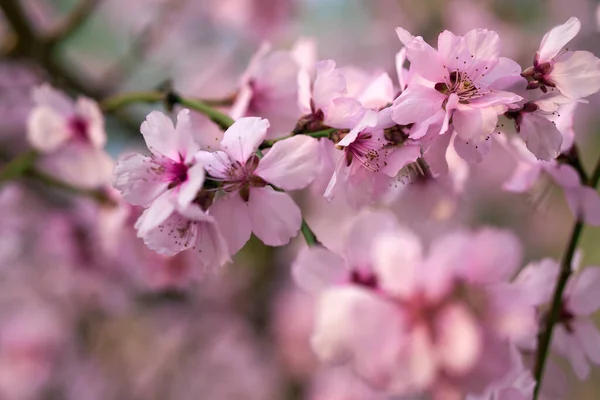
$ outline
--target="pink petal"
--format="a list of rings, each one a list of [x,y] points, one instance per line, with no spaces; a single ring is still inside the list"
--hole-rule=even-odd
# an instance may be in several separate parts
[[[577,318],[572,322],[572,326],[575,335],[587,357],[596,365],[600,365],[600,332],[594,322],[588,318]]]
[[[404,167],[408,164],[417,160],[421,155],[421,146],[416,144],[414,145],[404,144],[399,148],[392,151],[386,158],[386,165],[379,171],[391,177],[395,177],[400,171]]]
[[[527,294],[528,304],[534,306],[538,306],[550,302],[553,294],[556,281],[559,271],[559,265],[557,261],[549,258],[537,262],[531,263],[521,270],[515,280],[515,284],[524,290],[522,291]]]
[[[351,98],[347,98],[337,98],[333,100],[326,114],[324,123],[329,126],[342,129],[350,129],[355,127],[360,122],[364,115],[366,110],[358,100]]]
[[[333,60],[317,61],[316,68],[316,76],[313,87],[313,99],[316,111],[320,109],[326,113],[333,99],[344,96],[346,91],[346,84],[344,76],[339,69],[336,69],[336,64]]]
[[[480,108],[489,107],[500,105],[506,105],[516,103],[522,100],[522,97],[514,93],[506,91],[500,90],[494,90],[482,96],[474,99],[469,102],[471,106]]]
[[[344,362],[350,358],[356,372],[371,384],[377,386],[385,386],[395,372],[400,354],[404,347],[403,334],[403,321],[397,308],[390,302],[385,301],[370,292],[349,285],[326,290],[320,297],[317,307],[317,312],[314,331],[311,341],[314,350],[321,360],[330,363]]]
[[[560,186],[564,188],[574,189],[580,187],[581,187],[581,180],[575,168],[567,164],[548,163],[548,162],[539,161],[538,163],[543,167],[545,172],[550,175],[555,182]]]
[[[104,148],[106,141],[106,134],[104,126],[104,117],[96,101],[85,97],[79,97],[75,105],[75,111],[78,117],[83,118],[87,124],[86,130],[88,138],[94,147],[99,148]]]
[[[254,154],[265,137],[270,124],[268,120],[257,117],[247,117],[239,119],[230,127],[225,131],[223,139],[221,143],[222,150],[226,152],[230,158],[243,164]]]
[[[204,168],[209,175],[215,178],[221,179],[225,179],[229,177],[228,172],[231,169],[232,165],[231,161],[227,153],[220,151],[210,152],[204,151],[200,151],[195,154],[195,158]]]
[[[27,138],[32,147],[39,151],[48,153],[54,151],[66,142],[71,136],[70,130],[67,124],[67,120],[61,115],[50,108],[46,107],[37,107],[32,110],[28,117],[27,124]]]
[[[577,315],[590,315],[600,308],[600,292],[598,289],[600,282],[600,267],[587,267],[574,278],[573,286],[568,301],[568,308]]]
[[[537,54],[538,56],[538,62],[542,63],[549,61],[557,55],[563,47],[577,35],[581,27],[580,21],[576,17],[571,17],[568,21],[561,25],[555,27],[545,34],[541,42],[539,50]]]
[[[44,157],[38,162],[38,166],[45,172],[69,184],[82,189],[91,189],[108,185],[111,181],[114,165],[112,158],[102,149],[92,147],[85,143],[76,142],[78,143],[70,143],[62,147],[50,155]]]
[[[264,243],[271,246],[281,246],[288,243],[292,237],[296,236],[301,226],[302,218],[300,210],[291,197],[287,193],[278,192],[268,186],[263,188],[251,188],[248,204],[249,214],[253,233]]]
[[[438,35],[438,40],[437,45],[438,51],[443,60],[447,63],[452,67],[456,67],[457,62],[456,59],[457,55],[459,58],[465,54],[462,54],[465,50],[463,43],[464,41],[463,37],[455,35],[451,31],[445,30]],[[445,82],[443,80],[439,82]]]
[[[504,190],[520,193],[527,191],[532,188],[540,176],[542,169],[537,163],[532,163],[518,162],[516,167],[511,176],[502,186]]]
[[[418,122],[434,115],[440,110],[443,102],[446,98],[446,96],[432,88],[419,85],[410,85],[394,102],[392,109],[392,118],[398,125],[407,125],[411,123]]]
[[[147,230],[138,230],[138,236],[142,238],[145,244],[151,249],[161,254],[172,256],[191,247],[195,244],[198,232],[197,226],[194,222],[178,213],[174,212],[158,225]],[[142,215],[135,226],[141,227],[146,224],[146,220],[151,212],[149,208]]]
[[[183,161],[190,162],[193,158],[196,152],[200,150],[200,146],[195,142],[193,132],[189,109],[182,109],[177,116],[177,121],[175,129],[177,152],[183,157]]]
[[[373,268],[383,290],[401,298],[408,298],[420,289],[422,274],[422,247],[419,238],[411,232],[399,228],[392,232],[386,232],[378,237],[373,238],[373,243],[370,249],[360,246],[363,252],[368,251],[373,261]],[[367,255],[362,255],[364,259]]]
[[[407,39],[412,36],[406,31],[401,28],[396,28],[396,32],[406,48],[407,57],[411,64],[410,69],[422,77],[433,82],[444,82],[447,71],[444,67],[444,62],[437,51],[428,44],[420,37],[414,37],[410,40]]]
[[[198,254],[201,265],[200,265],[203,269],[221,266],[230,261],[230,254],[225,239],[221,233],[218,226],[215,221],[211,219],[208,221],[201,221],[197,222],[197,229],[196,240],[193,246],[194,251]]]
[[[564,188],[565,197],[573,213],[576,217],[581,218],[588,224],[592,226],[600,226],[600,197],[595,189],[585,186],[580,186],[578,187]]]
[[[597,92],[600,88],[600,59],[590,52],[584,51],[577,51],[575,52],[567,52],[559,57],[556,61],[548,77],[556,86],[559,91],[566,96],[575,99],[586,97]]]
[[[32,94],[33,101],[39,106],[50,108],[65,118],[74,115],[74,104],[73,100],[62,92],[55,89],[51,86],[47,84],[44,84],[33,89]]]
[[[437,354],[440,356],[440,362],[449,370],[451,374],[461,375],[469,372],[477,362],[483,350],[483,342],[480,328],[470,312],[460,305],[456,304],[451,304],[444,309],[439,319],[435,321],[436,327],[436,331],[441,335],[437,338],[436,345]]]
[[[455,93],[451,93],[448,98],[448,100],[445,109],[445,113],[441,128],[439,134],[441,135],[445,134],[448,130],[450,122],[450,120],[453,116],[456,109],[459,103],[459,97]]]
[[[567,332],[563,326],[560,325],[555,327],[553,335],[553,340],[552,345],[555,351],[568,359],[578,379],[582,381],[587,379],[591,371],[591,369],[584,352],[581,346],[574,336]]]
[[[341,153],[338,157],[336,162],[335,169],[330,179],[323,195],[326,198],[330,200],[334,197],[338,190],[345,185],[347,185],[350,175],[351,168],[346,164],[344,152],[339,152]]]
[[[492,108],[459,107],[453,114],[453,124],[457,134],[462,140],[467,141],[481,142],[494,131],[498,121],[498,117],[496,111]]]
[[[187,180],[178,188],[179,192],[177,198],[179,207],[184,208],[188,206],[196,197],[198,193],[202,188],[205,180],[205,170],[203,165],[198,163],[187,170]]]
[[[404,46],[396,55],[395,61],[396,67],[396,71],[399,84],[400,90],[404,90],[407,85],[407,70],[403,67],[406,60],[406,49]]]
[[[164,181],[159,172],[161,165],[157,163],[150,157],[143,156],[139,154],[130,154],[120,157],[114,169],[113,187],[118,190],[126,201],[133,205],[139,205],[147,208],[157,197],[167,190],[169,182]]]
[[[485,29],[473,29],[464,34],[464,44],[470,55],[476,61],[496,61],[499,57],[501,46],[500,38],[496,32]]]
[[[153,230],[165,222],[175,210],[175,205],[172,199],[172,192],[166,192],[153,201],[149,208],[147,208],[137,221],[135,225],[136,230],[138,231],[137,236],[141,238],[149,234],[150,231]]]
[[[208,213],[214,218],[218,225],[219,229],[225,240],[230,254],[236,254],[245,244],[250,238],[252,231],[252,226],[250,220],[248,207],[237,191],[215,200],[214,204],[209,208]]]
[[[498,62],[494,67],[486,71],[485,75],[478,79],[478,85],[491,86],[495,89],[500,89],[507,90],[509,86],[508,83],[514,81],[515,77],[519,77],[522,70],[521,66],[514,60],[504,57],[499,57]]]
[[[378,109],[385,106],[393,101],[395,94],[392,80],[387,73],[382,73],[374,79],[361,94],[358,99],[364,107],[371,109]]]
[[[164,156],[176,161],[180,161],[177,143],[177,135],[173,123],[169,117],[158,111],[153,111],[145,117],[147,118],[142,124],[140,129],[148,148],[153,154]]]
[[[349,270],[340,256],[321,246],[311,247],[303,248],[292,265],[292,275],[296,284],[302,289],[312,294],[316,294],[337,283],[342,283],[347,277]]]
[[[463,140],[457,135],[455,135],[453,142],[454,149],[459,156],[466,161],[470,163],[478,163],[482,161],[484,156],[490,152],[491,148],[491,144],[492,140],[483,140],[478,143],[475,143],[472,141],[467,142]]]
[[[436,349],[433,344],[431,334],[429,329],[422,325],[419,325],[410,331],[410,339],[408,353],[408,365],[406,366],[409,370],[409,379],[404,378],[403,380],[408,381],[408,386],[410,390],[423,391],[431,387],[437,375],[439,363],[438,355]],[[394,382],[396,386],[399,382]]]
[[[296,190],[301,189],[309,185],[320,171],[320,161],[318,157],[318,140],[304,135],[298,135],[281,141],[276,142],[264,157],[260,161],[258,166],[255,171],[255,175],[259,176],[268,182],[284,190]]]
[[[360,122],[337,144],[340,146],[345,147],[349,145],[355,141],[360,133],[367,128],[376,126],[378,121],[378,113],[371,110],[367,110],[364,115]]]
[[[254,92],[251,87],[247,84],[243,84],[238,90],[235,99],[234,103],[229,111],[229,115],[232,119],[236,120],[245,116],[247,116],[248,109],[253,96]]]
[[[562,142],[562,136],[560,132],[552,122],[536,113],[525,113],[522,118],[519,133],[525,142],[529,150],[538,158],[542,160],[551,160],[556,158],[559,154]]]

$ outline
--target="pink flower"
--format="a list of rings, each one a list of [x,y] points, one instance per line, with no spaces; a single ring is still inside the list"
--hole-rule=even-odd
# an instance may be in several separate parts
[[[453,396],[457,398],[469,392],[480,393],[491,383],[503,377],[509,369],[509,337],[514,338],[535,329],[532,312],[517,291],[506,282],[519,265],[520,247],[513,236],[505,232],[488,229],[475,234],[460,232],[442,238],[432,244],[429,256],[425,257],[420,241],[410,231],[398,230],[376,237],[371,248],[372,269],[377,285],[351,284],[330,286],[320,293],[314,334],[312,340],[313,348],[322,360],[333,363],[351,363],[354,371],[373,385],[392,394],[407,394],[430,393],[434,396]]]
[[[210,209],[211,215],[217,220],[227,242],[230,251],[233,255],[248,241],[252,232],[267,245],[278,246],[288,243],[290,239],[298,233],[302,220],[300,210],[288,194],[273,189],[269,184],[284,190],[296,190],[308,186],[319,171],[319,161],[317,157],[317,140],[307,136],[299,135],[275,143],[262,160],[256,154],[257,149],[266,136],[270,121],[255,117],[245,117],[238,120],[225,132],[221,145],[221,151],[211,152],[201,151],[195,156],[205,167],[210,180],[218,184],[225,194],[216,198]]]
[[[351,221],[343,235],[343,251],[339,255],[321,246],[304,248],[299,254],[292,266],[292,271],[296,284],[309,293],[317,294],[335,284],[352,284],[376,287],[377,283],[373,271],[372,247],[376,238],[382,234],[391,232],[398,227],[394,215],[388,212],[381,211],[375,212],[363,210],[360,214]]]
[[[469,31],[463,36],[456,36],[447,30],[439,35],[437,51],[425,43],[421,37],[414,37],[401,28],[397,28],[398,36],[406,47],[406,54],[411,63],[410,71],[422,77],[425,81],[419,83],[413,82],[394,102],[392,109],[392,118],[400,125],[416,123],[411,135],[414,139],[424,136],[429,126],[440,125],[440,135],[448,131],[450,119],[458,136],[462,141],[477,144],[484,142],[492,133],[497,123],[498,115],[503,113],[508,105],[520,101],[521,96],[502,90],[519,77],[521,69],[517,63],[507,58],[499,57],[500,47],[500,39],[495,32],[479,29]]]
[[[371,203],[381,197],[402,168],[409,163],[416,161],[421,154],[421,145],[409,138],[410,127],[400,127],[389,119],[389,109],[385,109],[377,113],[367,109],[361,122],[346,134],[341,134],[336,147],[341,150],[337,157],[336,166],[324,195],[330,199],[340,190],[344,191],[348,202],[355,207]]]
[[[577,171],[570,165],[553,160],[549,161],[539,160],[525,148],[524,143],[517,138],[513,138],[513,140],[504,144],[509,153],[514,157],[517,163],[513,173],[503,185],[504,190],[520,193],[530,191],[543,175],[549,176],[554,182],[562,188],[567,202],[575,216],[594,226],[600,226],[600,197],[595,189],[583,184]]]
[[[297,50],[287,51],[271,51],[270,45],[264,44],[253,57],[241,80],[240,88],[230,114],[234,120],[244,116],[257,116],[269,119],[272,129],[276,136],[290,132],[300,116],[300,111],[298,107],[298,82],[301,64],[305,60],[298,60],[295,54]],[[309,53],[315,53],[314,43],[306,41],[300,41],[297,52],[302,52],[301,56],[312,58]]]
[[[581,27],[580,21],[572,16],[568,21],[561,25],[555,27],[545,34],[541,42],[540,47],[535,56],[533,66],[525,70],[522,75],[529,80],[528,89],[540,88],[544,93],[555,88],[565,96],[575,99],[586,97],[600,90],[600,60],[591,53],[586,51],[569,51],[563,47],[576,36]]]
[[[192,202],[202,187],[205,174],[204,167],[194,159],[194,155],[200,150],[200,146],[194,141],[189,110],[181,110],[177,117],[177,124],[175,128],[169,117],[158,111],[151,112],[141,126],[141,131],[151,155],[129,154],[122,156],[115,167],[113,185],[122,195],[125,200],[134,205],[149,207],[149,214],[160,213],[157,203],[170,203],[170,199],[176,199],[177,206],[185,208]]]
[[[568,283],[564,293],[558,322],[554,329],[552,345],[553,350],[569,360],[578,378],[583,381],[589,376],[590,370],[589,362],[600,366],[600,332],[590,316],[600,308],[600,293],[597,289],[600,282],[600,267],[586,267],[575,275]],[[528,265],[519,275],[516,282],[532,295],[531,300],[531,305],[542,306],[551,301],[556,281],[559,271],[559,263],[550,259]],[[578,261],[575,259],[573,270],[578,271]]]
[[[103,149],[106,141],[103,116],[96,102],[84,97],[79,97],[75,102],[62,93],[47,85],[43,85],[34,89],[32,95],[35,105],[28,118],[27,133],[28,140],[33,147],[43,154],[38,166],[45,172],[49,173],[66,182],[84,188],[88,188],[101,186],[109,182],[111,172],[113,164],[112,160]]]

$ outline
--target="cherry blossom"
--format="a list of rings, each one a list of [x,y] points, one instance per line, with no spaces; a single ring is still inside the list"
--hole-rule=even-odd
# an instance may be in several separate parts
[[[268,184],[284,190],[295,190],[304,188],[312,182],[319,170],[319,162],[317,158],[317,140],[308,136],[300,135],[276,142],[262,159],[255,153],[266,136],[270,121],[256,117],[245,117],[237,120],[224,134],[220,151],[211,152],[201,151],[196,154],[196,158],[206,169],[208,175],[207,179],[219,184],[224,194],[216,198],[209,211],[217,221],[226,240],[231,254],[236,253],[249,239],[252,232],[267,245],[278,246],[285,244],[298,233],[302,220],[300,209],[288,194],[276,190]]]
[[[41,169],[68,183],[84,188],[97,187],[109,183],[113,164],[112,160],[103,149],[106,141],[106,134],[104,128],[104,118],[96,102],[86,97],[79,97],[76,102],[49,85],[45,84],[33,89],[32,95],[35,106],[29,115],[27,122],[27,137],[30,144],[44,155],[39,162]]]
[[[424,136],[431,125],[438,126],[440,134],[447,133],[451,121],[458,138],[463,142],[478,145],[485,142],[492,133],[497,123],[498,115],[507,110],[507,106],[521,100],[521,96],[504,90],[518,79],[521,69],[519,65],[512,60],[500,56],[500,39],[495,32],[482,29],[471,30],[463,36],[456,36],[447,30],[439,35],[437,50],[428,45],[421,37],[415,37],[402,28],[397,28],[398,37],[406,47],[406,55],[411,64],[410,71],[424,79],[419,82],[412,82],[393,103],[392,110],[392,119],[400,125],[416,124],[411,136],[416,139]]]
[[[558,322],[555,327],[552,342],[552,349],[569,360],[579,380],[585,380],[590,374],[590,362],[600,366],[600,332],[590,316],[600,308],[600,299],[597,288],[600,281],[600,267],[586,267],[579,271],[579,262],[576,258],[572,267],[576,275],[570,280],[564,293]],[[553,294],[554,284],[559,271],[559,263],[551,259],[545,259],[538,263],[531,263],[517,276],[517,283],[530,293],[530,304],[537,306],[542,306],[550,302]],[[544,318],[543,311],[539,318]]]
[[[326,362],[341,363],[350,361],[356,373],[376,387],[394,394],[415,394],[428,392],[443,398],[456,398],[465,392],[480,393],[491,383],[503,377],[509,370],[509,337],[513,338],[530,332],[533,327],[533,313],[514,287],[508,288],[506,281],[518,267],[520,248],[515,238],[508,233],[489,229],[476,233],[460,232],[441,238],[432,244],[429,256],[425,257],[420,240],[408,231],[399,230],[379,236],[372,246],[373,270],[377,282],[376,291],[369,285],[337,285],[329,287],[319,294],[316,324],[312,342],[317,355]]]
[[[582,26],[578,18],[572,17],[562,25],[555,27],[545,34],[533,62],[533,66],[526,69],[522,74],[529,82],[527,88],[532,89],[540,88],[544,93],[555,88],[563,95],[575,99],[586,97],[600,90],[600,60],[591,53],[586,51],[570,51],[563,47],[576,36]]]

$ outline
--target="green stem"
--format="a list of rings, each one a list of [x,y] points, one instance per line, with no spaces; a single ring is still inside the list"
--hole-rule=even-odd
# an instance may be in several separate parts
[[[160,101],[164,98],[164,94],[158,91],[140,91],[136,92],[130,92],[108,97],[101,101],[100,105],[102,110],[109,113],[132,104],[141,103],[155,103]]]
[[[320,243],[316,237],[316,236],[307,223],[306,220],[302,219],[301,231],[308,246],[312,246],[319,245]]]
[[[222,130],[226,130],[235,122],[232,118],[221,112],[216,110],[207,104],[199,100],[194,100],[186,98],[181,97],[175,94],[170,94],[167,99],[170,100],[175,104],[179,104],[183,106],[201,113],[206,116],[219,126]]]
[[[30,151],[23,154],[9,162],[0,172],[0,184],[4,182],[12,180],[24,175],[28,170],[32,169],[38,156],[37,152],[33,151]]]

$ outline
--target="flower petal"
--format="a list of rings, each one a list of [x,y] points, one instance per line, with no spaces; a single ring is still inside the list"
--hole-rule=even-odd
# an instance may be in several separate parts
[[[169,183],[161,179],[161,175],[158,171],[163,167],[151,157],[147,157],[139,154],[128,154],[119,158],[114,170],[114,177],[112,183],[113,187],[119,191],[124,199],[131,204],[147,207],[160,195],[166,191]]]
[[[586,97],[597,92],[600,88],[600,59],[590,52],[584,51],[577,51],[575,52],[567,52],[559,57],[556,61],[548,77],[556,86],[559,91],[566,96],[575,99]]]
[[[579,186],[575,187],[564,187],[564,193],[568,203],[574,215],[580,218],[588,224],[594,226],[600,226],[600,197],[595,189],[585,186]]]
[[[522,117],[518,132],[525,142],[529,150],[538,158],[542,160],[551,160],[556,158],[559,154],[562,142],[562,135],[552,122],[536,113],[525,113]]]
[[[446,96],[432,88],[419,85],[409,85],[407,89],[395,100],[392,106],[392,118],[398,125],[406,125],[424,120],[434,115],[442,108],[442,104]]]
[[[404,144],[399,148],[392,150],[390,154],[388,154],[385,161],[386,165],[379,171],[391,177],[395,177],[400,171],[404,167],[408,164],[416,161],[421,155],[421,146],[417,144],[412,145],[408,144]]]
[[[498,116],[495,110],[490,107],[483,108],[467,107],[460,107],[453,113],[453,125],[458,136],[463,140],[467,142],[475,142],[475,144],[485,140],[494,130],[498,121]]]
[[[396,33],[406,48],[406,55],[411,64],[410,69],[427,80],[434,82],[444,82],[447,71],[444,67],[444,62],[439,53],[424,41],[422,37],[415,37],[405,30],[398,27]]]
[[[457,304],[451,304],[443,310],[441,315],[436,322],[436,331],[441,335],[437,338],[436,347],[441,363],[454,374],[460,375],[470,371],[478,360],[481,355],[483,348],[483,341],[479,326],[471,313],[462,306]]]
[[[246,117],[241,118],[234,122],[232,126],[225,131],[223,139],[221,143],[222,150],[226,152],[230,158],[243,164],[253,155],[258,148],[260,144],[265,138],[270,124],[268,120],[257,117]]]
[[[32,90],[32,97],[35,103],[39,106],[50,108],[65,118],[72,116],[74,113],[74,104],[73,100],[62,92],[53,88],[53,87],[47,84],[42,84],[41,86],[37,87]]]
[[[226,152],[220,151],[211,152],[203,151],[196,152],[195,158],[204,168],[210,176],[219,179],[225,179],[229,177],[228,172],[232,166],[232,162]]]
[[[324,60],[316,63],[316,76],[313,87],[313,100],[315,108],[314,112],[320,109],[326,114],[331,103],[336,98],[343,97],[346,93],[346,82],[343,73],[338,69],[336,69],[336,63],[332,60]]]
[[[179,207],[183,208],[189,206],[192,201],[194,200],[198,193],[202,188],[205,178],[205,170],[202,164],[197,163],[187,170],[187,177],[185,182],[180,185],[177,199]]]
[[[71,133],[65,118],[51,108],[43,106],[34,108],[28,117],[27,124],[27,138],[32,147],[39,151],[48,153],[54,151],[71,138]]]
[[[568,302],[569,309],[577,315],[590,315],[600,308],[600,292],[598,288],[600,284],[600,267],[587,267],[574,278],[573,285]]]
[[[146,209],[136,222],[135,227],[138,231],[137,236],[141,238],[149,234],[150,231],[153,230],[165,222],[175,210],[175,205],[172,199],[172,193],[168,192],[165,192],[152,203],[148,209]],[[176,219],[175,221],[180,221]]]
[[[541,42],[540,47],[537,53],[537,59],[539,63],[548,62],[558,54],[563,47],[577,35],[581,27],[580,21],[576,17],[572,17],[563,24],[555,27],[545,34]]]
[[[300,210],[294,201],[288,194],[276,191],[272,188],[268,186],[263,188],[251,188],[248,203],[249,214],[253,233],[265,244],[271,246],[281,246],[288,243],[292,237],[296,236],[301,227],[302,219]]]
[[[146,145],[151,152],[156,155],[161,155],[176,161],[180,161],[176,140],[177,136],[173,123],[169,117],[161,112],[157,111],[153,111],[147,115],[145,120],[142,124],[140,129],[145,141]]]
[[[260,161],[258,166],[255,171],[255,175],[259,176],[268,182],[284,190],[296,190],[301,189],[307,186],[313,181],[320,170],[320,161],[318,157],[318,141],[314,138],[303,135],[299,135],[280,141],[276,142],[264,157]]]
[[[214,218],[218,225],[219,229],[225,240],[228,249],[231,255],[236,254],[245,244],[251,238],[252,228],[247,204],[243,201],[239,193],[235,192],[215,200],[214,204],[209,208],[208,213]]]
[[[179,155],[183,157],[183,161],[190,162],[193,158],[196,152],[200,150],[200,146],[195,142],[193,132],[190,111],[187,109],[182,109],[177,116],[177,121],[175,129],[176,139],[176,147]]]
[[[231,260],[229,250],[226,242],[216,222],[211,218],[210,220],[197,222],[197,229],[196,240],[193,246],[194,251],[198,254],[201,265],[201,267],[206,268],[220,267]]]
[[[292,275],[297,285],[304,290],[311,293],[316,294],[336,283],[341,283],[346,279],[349,272],[348,268],[341,257],[327,249],[321,246],[303,248],[298,255],[292,266]]]
[[[87,124],[86,129],[87,137],[95,148],[104,148],[106,141],[106,134],[104,126],[104,117],[96,101],[85,97],[79,97],[75,105],[75,111],[78,117],[83,118]]]
[[[177,212],[173,212],[164,220],[158,225],[149,229],[138,230],[138,236],[142,238],[145,244],[151,249],[161,254],[172,256],[195,245],[197,234],[197,225],[195,221],[191,220]],[[137,221],[136,226],[140,227],[147,225],[146,220],[151,212],[148,208]],[[141,231],[144,235],[139,235]]]
[[[596,365],[600,365],[600,332],[592,320],[588,318],[577,318],[572,322],[572,326],[574,333],[582,347],[587,357]]]

